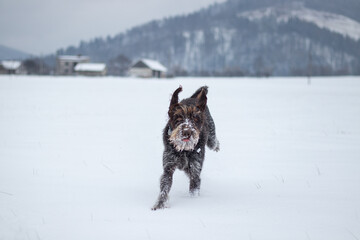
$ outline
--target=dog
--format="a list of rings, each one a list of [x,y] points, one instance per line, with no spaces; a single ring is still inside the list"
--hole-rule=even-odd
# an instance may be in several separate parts
[[[179,102],[178,94],[182,91],[182,85],[173,92],[168,112],[169,119],[163,131],[163,141],[164,145],[163,160],[163,173],[160,179],[160,193],[157,201],[151,210],[155,210],[164,208],[172,185],[173,176],[175,169],[183,170],[190,179],[189,191],[192,196],[200,194],[200,185],[201,181],[200,177],[205,155],[205,145],[216,152],[220,150],[219,142],[216,137],[215,124],[209,110],[207,103],[208,86],[201,87],[190,97]]]

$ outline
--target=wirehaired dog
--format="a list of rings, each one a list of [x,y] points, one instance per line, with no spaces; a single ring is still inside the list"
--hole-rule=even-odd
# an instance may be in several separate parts
[[[163,154],[163,173],[160,180],[160,193],[157,201],[152,210],[164,208],[166,203],[171,186],[172,186],[173,174],[176,168],[183,170],[190,179],[190,183],[189,190],[191,195],[199,194],[200,186],[200,175],[205,155],[205,145],[215,151],[219,151],[219,142],[216,137],[215,124],[210,114],[207,104],[207,97],[208,87],[206,86],[200,88],[189,98],[182,100],[179,104],[178,95],[182,90],[181,86],[173,93],[168,112],[169,119],[163,131],[163,142],[165,148]]]

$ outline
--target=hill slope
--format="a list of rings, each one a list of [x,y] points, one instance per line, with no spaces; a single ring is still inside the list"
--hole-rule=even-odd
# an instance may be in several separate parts
[[[30,56],[30,54],[24,52],[11,48],[1,45],[0,46],[0,60],[19,60],[24,59]]]
[[[83,42],[77,47],[70,47],[66,49],[59,50],[57,54],[85,54],[91,56],[94,61],[107,61],[121,54],[125,55],[134,60],[141,57],[153,58],[161,61],[175,73],[188,72],[195,74],[202,74],[291,75],[360,74],[360,16],[355,13],[360,12],[360,4],[353,0],[310,1],[258,0],[230,0],[221,4],[216,4],[191,14],[151,22],[147,24],[133,28],[125,33],[105,39],[98,38],[88,42]]]

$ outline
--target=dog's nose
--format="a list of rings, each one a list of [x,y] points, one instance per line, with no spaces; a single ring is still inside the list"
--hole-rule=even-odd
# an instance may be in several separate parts
[[[187,128],[183,129],[183,137],[185,138],[189,138],[191,135],[191,129]]]

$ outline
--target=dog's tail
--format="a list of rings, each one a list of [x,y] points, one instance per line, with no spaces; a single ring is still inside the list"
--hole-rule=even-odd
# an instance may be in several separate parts
[[[203,86],[199,88],[190,98],[195,98],[200,94],[203,89],[205,93],[206,96],[208,92],[208,86]]]

